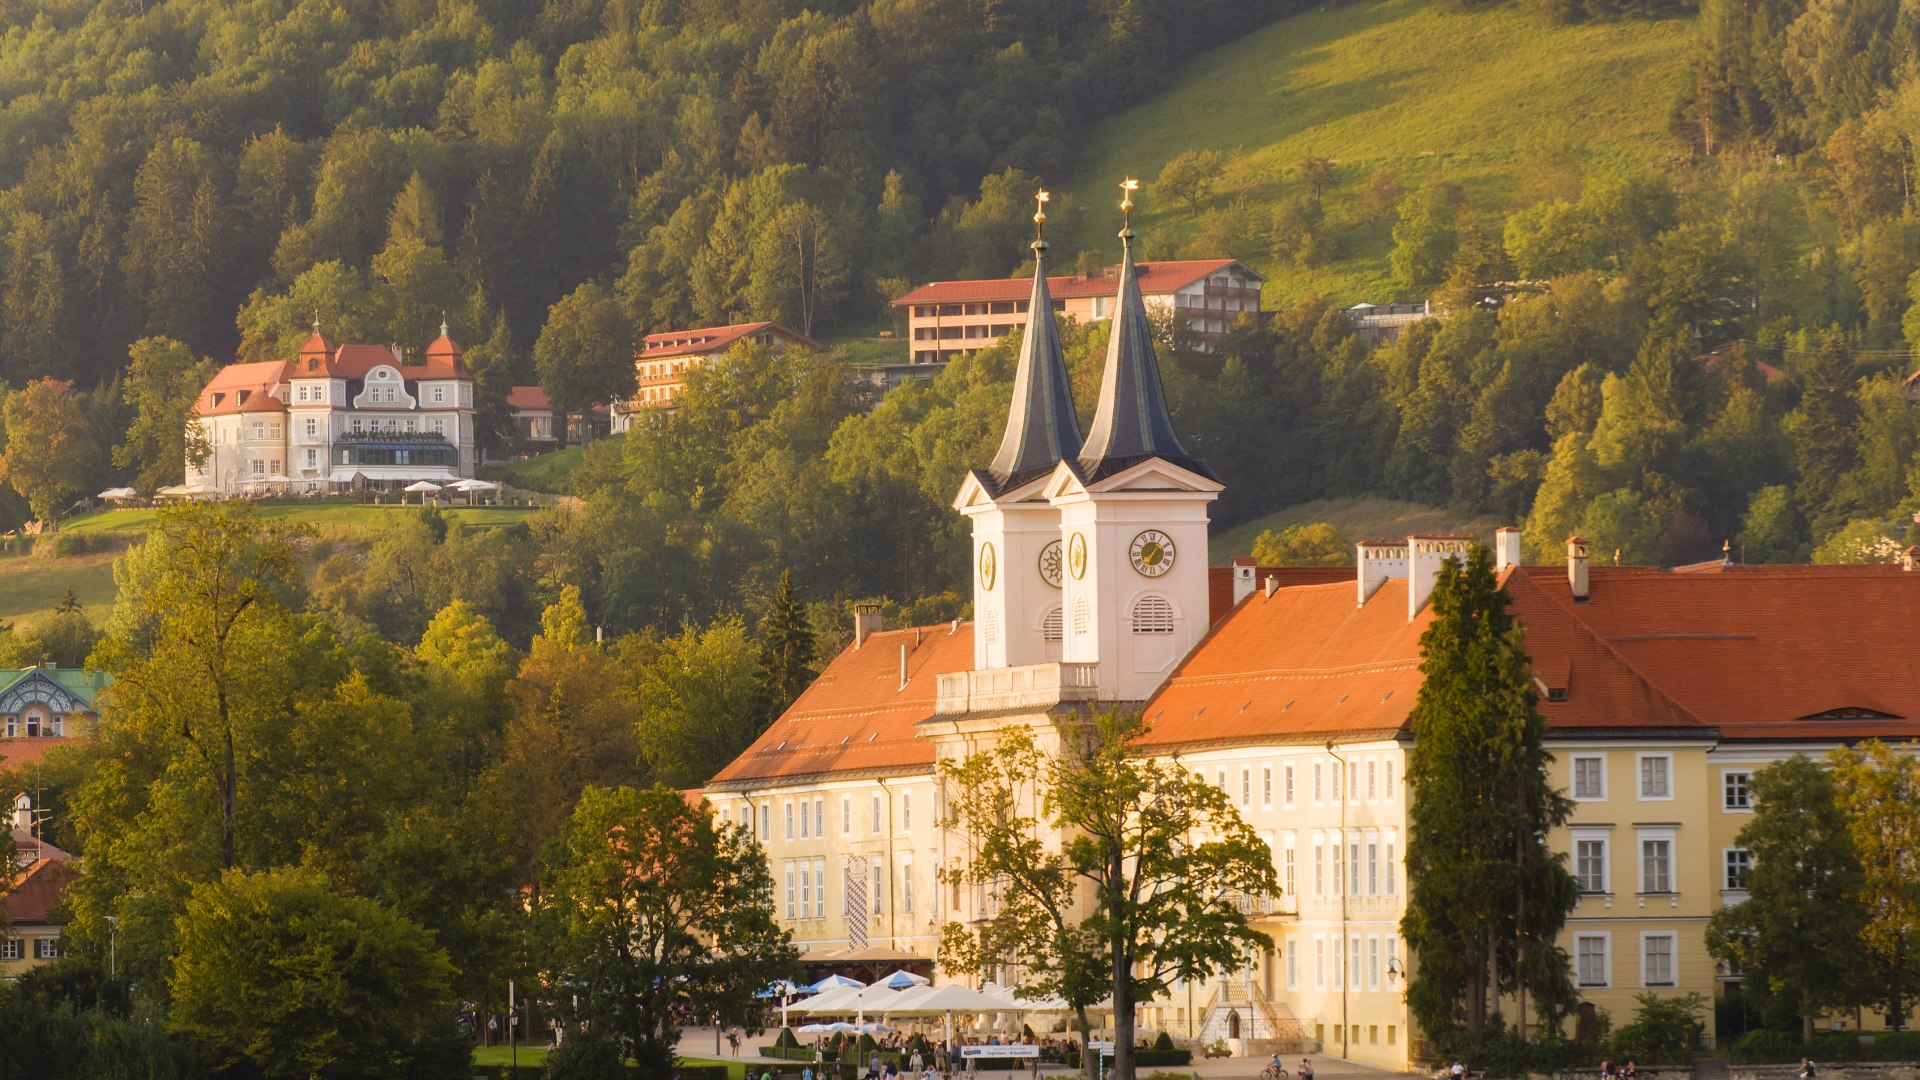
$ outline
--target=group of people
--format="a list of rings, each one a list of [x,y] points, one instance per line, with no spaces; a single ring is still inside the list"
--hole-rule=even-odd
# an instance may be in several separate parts
[[[1639,1074],[1635,1062],[1630,1060],[1623,1066],[1617,1066],[1611,1059],[1601,1061],[1601,1072],[1602,1080],[1638,1080]]]

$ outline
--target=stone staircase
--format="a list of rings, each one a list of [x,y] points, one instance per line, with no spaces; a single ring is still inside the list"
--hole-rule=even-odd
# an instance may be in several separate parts
[[[1250,980],[1229,978],[1219,983],[1203,1014],[1204,1019],[1199,1035],[1202,1044],[1234,1038],[1234,1015],[1238,1016],[1238,1035],[1250,1055],[1307,1053],[1309,1041],[1302,1026],[1284,1003],[1271,1001]]]

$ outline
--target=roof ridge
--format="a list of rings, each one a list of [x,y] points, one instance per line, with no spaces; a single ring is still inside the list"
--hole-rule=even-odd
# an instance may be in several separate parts
[[[1375,661],[1337,667],[1290,669],[1259,669],[1207,675],[1183,676],[1177,674],[1166,680],[1166,685],[1196,686],[1232,682],[1242,682],[1252,679],[1282,679],[1337,678],[1351,675],[1417,669],[1421,660],[1416,657],[1411,659]]]

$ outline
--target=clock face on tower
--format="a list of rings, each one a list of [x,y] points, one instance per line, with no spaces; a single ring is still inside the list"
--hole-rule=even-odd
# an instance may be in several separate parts
[[[1063,557],[1061,541],[1055,540],[1048,543],[1041,551],[1038,563],[1040,574],[1047,584],[1056,588],[1061,587],[1063,574]]]
[[[982,588],[989,591],[993,588],[995,582],[997,570],[996,555],[993,545],[989,542],[982,544],[979,560],[979,571]]]
[[[1067,566],[1068,570],[1076,580],[1084,578],[1087,556],[1085,539],[1083,535],[1076,532],[1070,539],[1067,550]]]
[[[1152,577],[1161,576],[1173,567],[1176,553],[1173,541],[1167,534],[1156,530],[1146,530],[1135,537],[1130,546],[1130,556],[1133,567],[1142,575]]]

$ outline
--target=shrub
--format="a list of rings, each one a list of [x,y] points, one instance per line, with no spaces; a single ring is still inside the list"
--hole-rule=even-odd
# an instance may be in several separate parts
[[[628,1075],[621,1049],[617,1041],[600,1032],[591,1030],[569,1032],[558,1048],[547,1058],[548,1072],[552,1080],[627,1080]]]
[[[800,1042],[794,1032],[789,1028],[783,1027],[776,1038],[774,1045],[781,1048],[790,1048],[800,1046]]]
[[[712,1065],[677,1065],[673,1073],[681,1080],[729,1080],[729,1066],[714,1064]]]
[[[1707,1003],[1706,996],[1696,993],[1664,998],[1649,992],[1635,996],[1639,1006],[1632,1021],[1618,1029],[1613,1038],[1614,1059],[1653,1064],[1681,1064],[1690,1060],[1693,1043],[1702,1026],[1697,1016]]]
[[[1169,1051],[1177,1049],[1169,1033],[1163,1030],[1159,1034],[1152,1046],[1153,1051]]]

